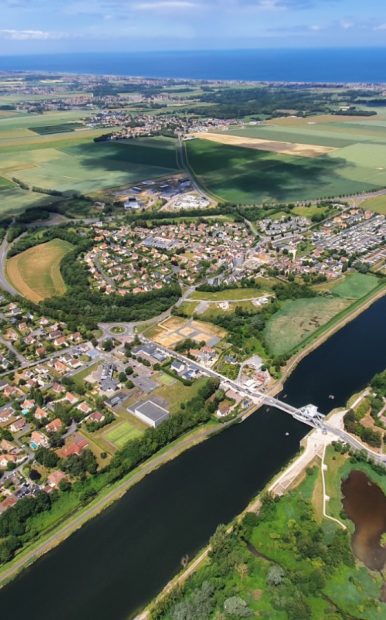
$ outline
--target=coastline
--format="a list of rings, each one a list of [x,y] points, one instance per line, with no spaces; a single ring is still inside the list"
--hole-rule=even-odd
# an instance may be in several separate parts
[[[248,417],[259,410],[264,403],[252,405],[249,409],[240,416],[221,426],[217,425],[208,425],[200,427],[181,437],[130,472],[121,480],[98,495],[96,499],[86,506],[76,511],[50,530],[37,541],[31,543],[0,570],[0,589],[26,568],[30,566],[38,559],[56,547],[88,522],[125,495],[128,491],[146,476],[168,462],[176,458],[186,451],[204,441],[210,437],[221,432],[233,424],[241,422]],[[305,357],[339,330],[358,316],[386,294],[386,287],[384,287],[368,298],[340,321],[320,335],[306,348],[289,361],[280,380],[274,382],[266,393],[270,395],[277,395],[283,388],[283,384],[299,363]],[[272,483],[273,477],[268,484]]]

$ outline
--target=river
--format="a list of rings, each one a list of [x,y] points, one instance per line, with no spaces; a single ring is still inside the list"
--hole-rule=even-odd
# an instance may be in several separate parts
[[[21,620],[28,616],[30,620],[119,620],[130,617],[150,600],[179,569],[181,558],[187,554],[191,557],[206,543],[218,524],[229,521],[238,514],[269,480],[298,451],[299,441],[309,429],[286,414],[272,409],[263,408],[243,422],[195,447],[147,477],[120,500],[28,569],[0,592],[1,617]],[[384,369],[386,344],[386,297],[384,297],[305,358],[286,382],[283,392],[289,403],[298,406],[314,402],[325,414],[334,406],[343,405],[352,393],[364,387],[375,373]],[[336,397],[334,401],[329,399],[330,393]]]

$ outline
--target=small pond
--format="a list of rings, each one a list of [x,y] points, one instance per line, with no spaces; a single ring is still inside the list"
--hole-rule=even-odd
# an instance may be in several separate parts
[[[343,503],[345,512],[355,525],[355,532],[353,536],[352,543],[354,554],[369,568],[375,570],[382,570],[386,561],[386,546],[382,546],[381,540],[382,534],[386,532],[386,497],[381,488],[371,481],[365,473],[356,470],[351,472],[347,479],[342,483]]]

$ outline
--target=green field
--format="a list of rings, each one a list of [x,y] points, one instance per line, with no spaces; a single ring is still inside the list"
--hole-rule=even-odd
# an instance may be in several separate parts
[[[239,288],[237,289],[232,289],[220,291],[212,292],[205,292],[197,291],[193,292],[189,299],[192,300],[203,300],[216,302],[223,301],[229,301],[244,300],[261,297],[264,293],[264,291],[260,289],[246,288]]]
[[[175,143],[171,140],[154,139],[145,143],[140,141],[120,143],[102,142],[85,142],[73,145],[69,143],[46,145],[37,149],[30,150],[26,149],[10,153],[6,150],[0,150],[0,174],[7,178],[16,177],[29,185],[60,190],[77,190],[81,192],[92,192],[102,189],[136,182],[143,179],[157,177],[172,173],[176,170]]]
[[[57,133],[61,133],[72,132],[83,127],[82,123],[78,123],[65,123],[50,125],[41,125],[27,128],[30,130],[40,135],[49,135]]]
[[[329,155],[311,158],[274,153],[218,144],[203,140],[194,140],[187,144],[188,159],[190,167],[200,185],[211,194],[223,200],[244,204],[249,204],[272,200],[283,202],[291,200],[306,200],[367,191],[386,185],[386,170],[382,171],[361,166],[340,156],[342,149]],[[346,152],[347,157],[358,158],[359,154]]]
[[[140,437],[144,433],[140,429],[126,421],[114,426],[109,432],[104,435],[105,438],[119,448],[121,448],[130,440]]]
[[[383,188],[386,184],[386,124],[383,117],[372,119],[326,116],[303,119],[278,119],[261,125],[231,128],[223,135],[263,139],[274,141],[334,148],[332,152],[315,157],[297,156],[222,144],[199,139],[186,143],[189,164],[199,183],[209,192],[220,199],[243,204],[251,204],[274,199],[279,202],[324,198]]]
[[[386,216],[386,195],[383,196],[377,196],[368,199],[361,203],[361,208],[369,210]]]
[[[169,138],[148,138],[118,142],[94,142],[94,138],[106,133],[106,129],[77,128],[85,113],[75,112],[55,112],[37,115],[23,114],[10,118],[0,116],[0,187],[1,193],[0,214],[15,213],[33,206],[42,206],[49,201],[57,200],[28,191],[23,190],[11,183],[13,177],[22,181],[30,187],[34,186],[62,191],[76,190],[82,193],[94,193],[104,189],[133,184],[145,179],[161,177],[175,173],[177,169],[175,141]]]
[[[330,290],[333,294],[343,298],[354,299],[359,299],[367,294],[379,285],[379,280],[376,276],[369,274],[354,273],[347,276],[343,282],[336,285]]]
[[[37,303],[49,297],[56,296],[64,294],[66,287],[60,271],[60,265],[63,258],[74,246],[60,239],[54,239],[54,240],[32,247],[18,254],[7,260],[6,267],[6,271],[7,277],[10,282],[21,294],[32,302]]]
[[[280,310],[271,317],[266,326],[264,332],[264,340],[271,354],[275,356],[286,354],[303,341],[308,336],[331,319],[340,312],[344,310],[351,303],[346,299],[323,297],[315,297],[284,302]]]

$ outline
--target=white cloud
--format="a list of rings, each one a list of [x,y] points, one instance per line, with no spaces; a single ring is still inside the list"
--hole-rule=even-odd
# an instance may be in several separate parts
[[[23,40],[47,40],[67,38],[69,35],[65,33],[43,31],[41,30],[26,30],[4,29],[0,29],[0,36],[5,39],[22,41]]]
[[[162,0],[160,1],[139,2],[133,5],[133,9],[143,11],[152,10],[150,11],[157,10],[161,11],[164,10],[194,9],[200,6],[196,4],[187,0]]]

